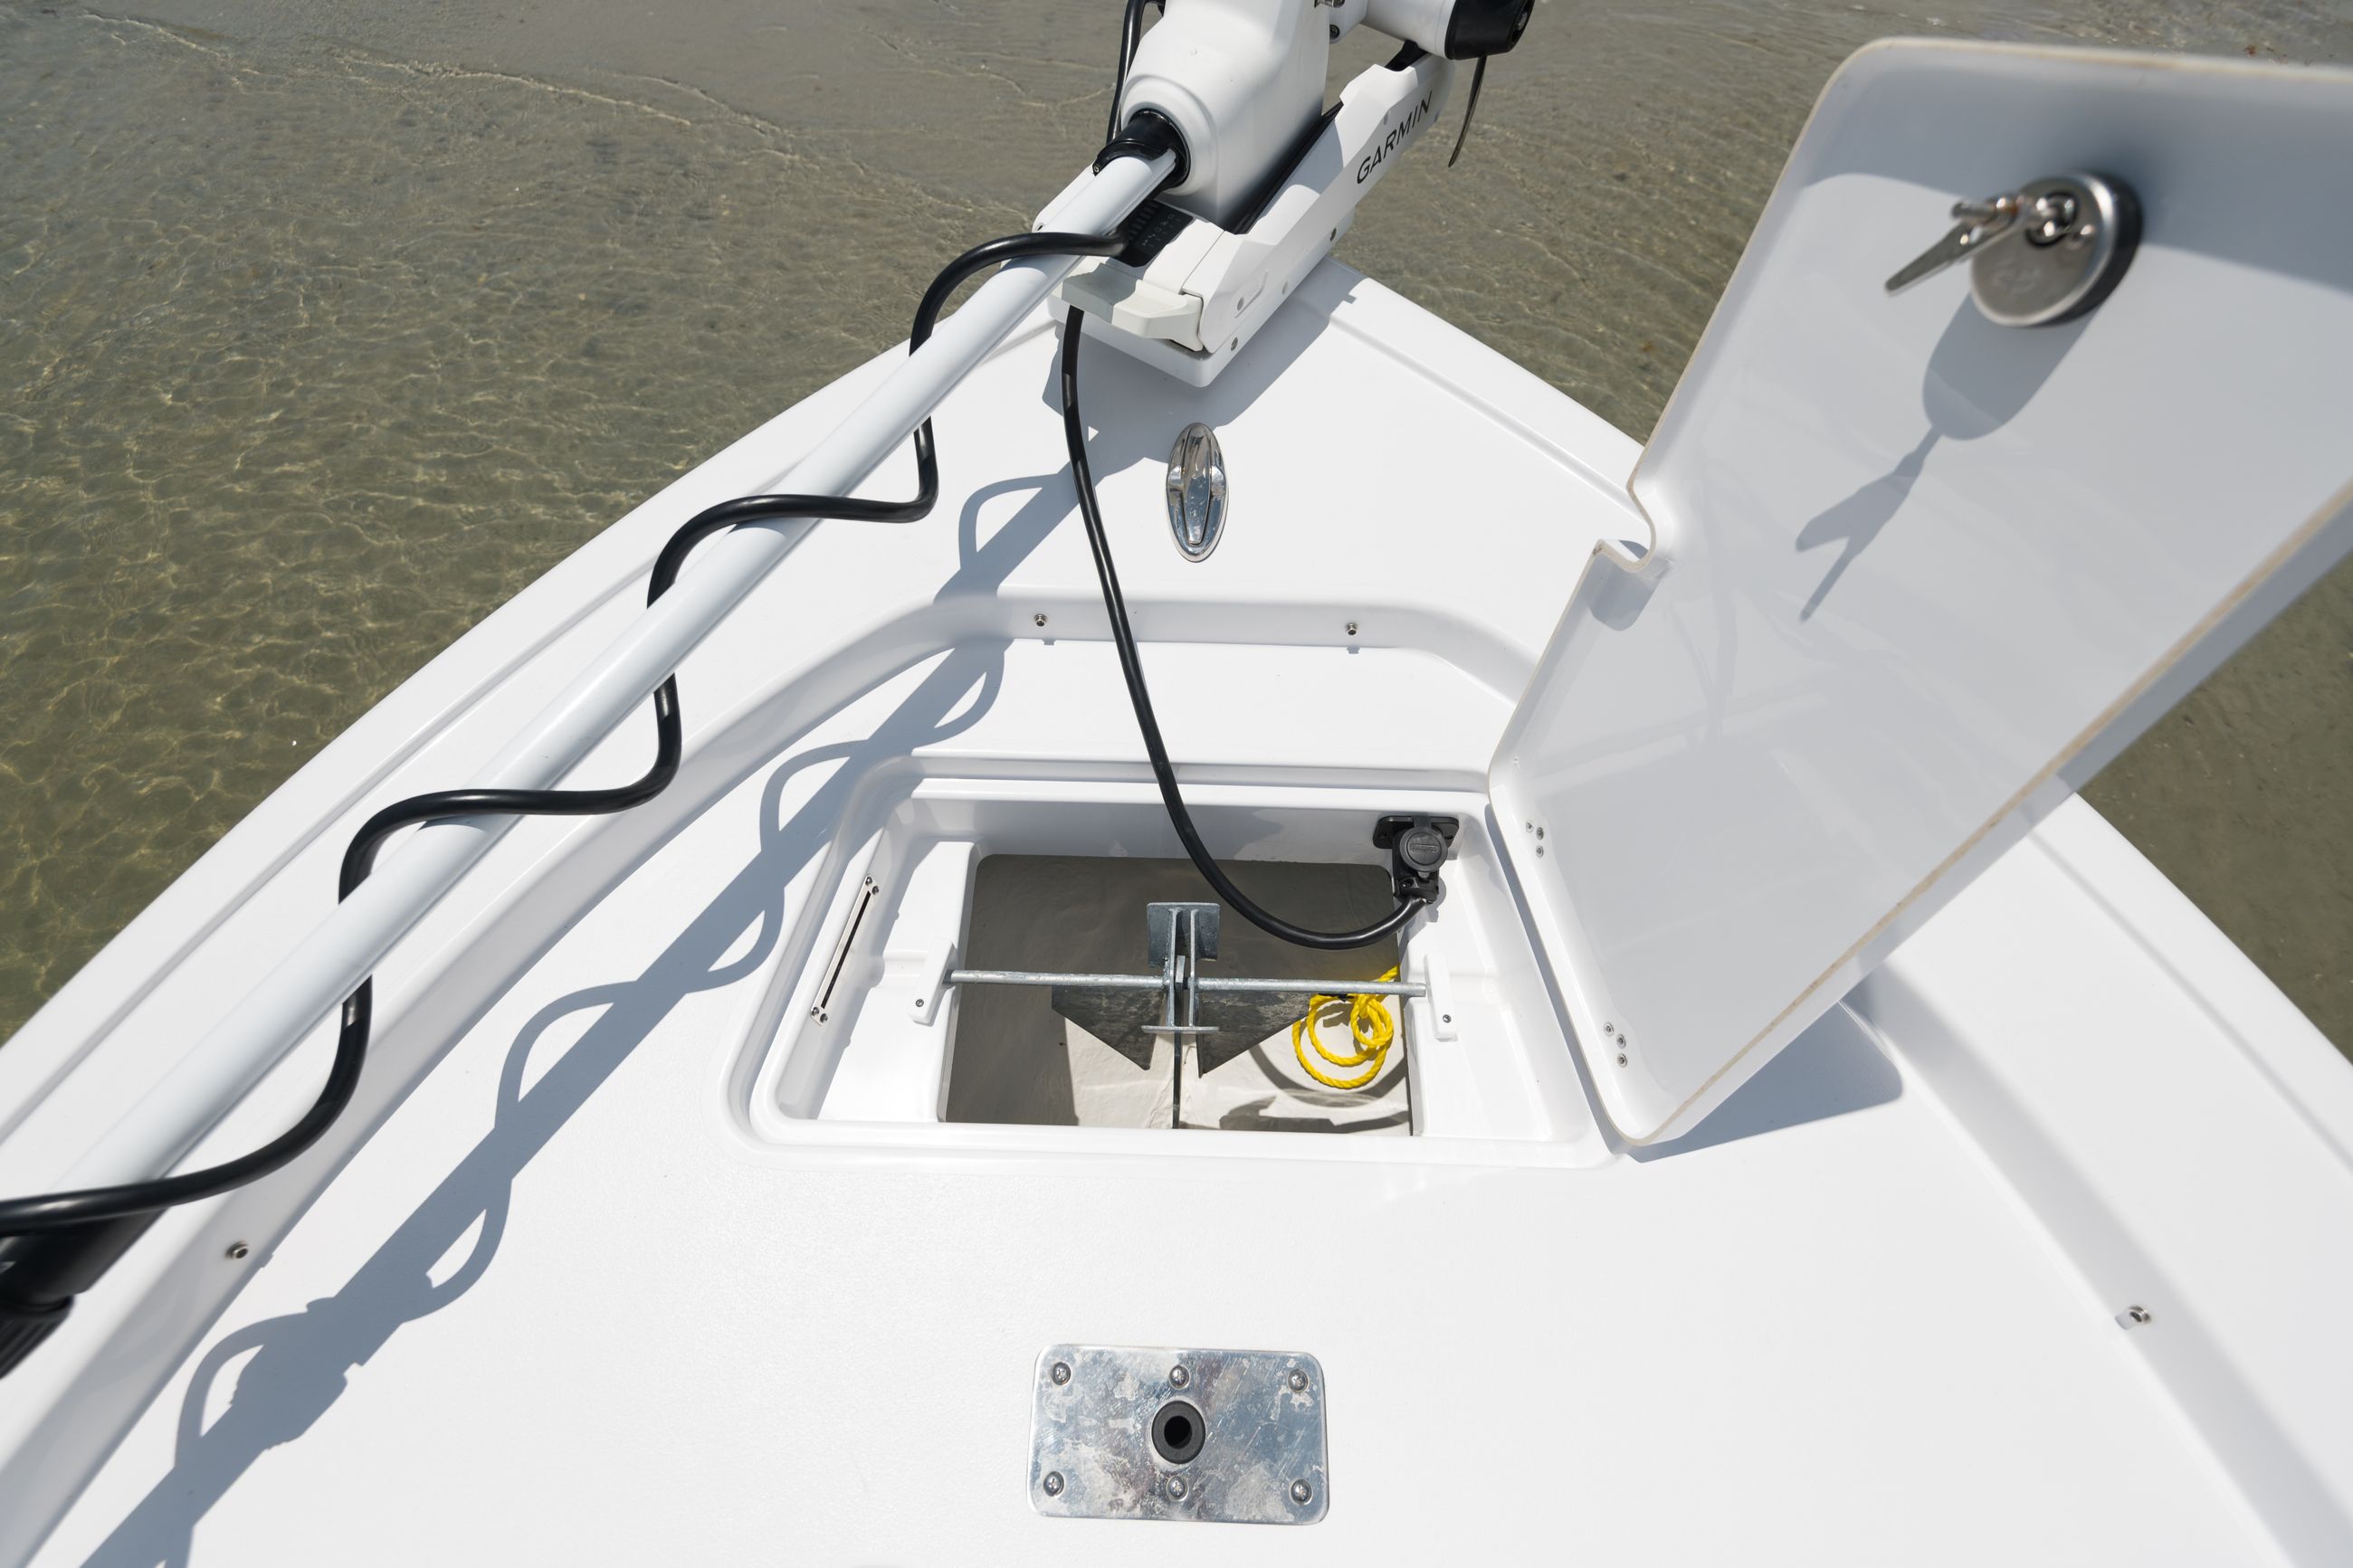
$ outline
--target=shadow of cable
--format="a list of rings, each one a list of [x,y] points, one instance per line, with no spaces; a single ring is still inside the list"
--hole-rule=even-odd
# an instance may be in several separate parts
[[[1889,473],[1874,479],[1810,521],[1796,538],[1796,548],[1803,552],[1834,541],[1843,541],[1841,551],[1800,610],[1799,620],[1810,619],[1842,575],[1901,508],[1920,474],[1928,455],[1939,441],[1939,433],[1933,426]]]
[[[1842,576],[1903,509],[1933,451],[1944,440],[1969,442],[1998,431],[2024,409],[2082,334],[2084,321],[2042,329],[1996,326],[1965,298],[1930,354],[1922,388],[1922,404],[1929,426],[1914,447],[1882,474],[1806,522],[1793,543],[1799,553],[1843,541],[1840,553],[1799,611],[1799,620],[1810,620]]]
[[[340,1289],[294,1313],[246,1325],[223,1337],[202,1356],[182,1402],[174,1464],[85,1561],[109,1568],[187,1564],[196,1526],[265,1452],[304,1436],[343,1394],[350,1370],[369,1361],[401,1327],[447,1307],[484,1277],[507,1230],[515,1178],[686,996],[743,979],[765,963],[782,936],[784,888],[824,850],[861,782],[873,768],[967,729],[989,710],[1001,688],[1007,639],[962,643],[949,652],[868,739],[812,748],[777,764],[761,790],[761,847],[751,860],[635,979],[586,988],[553,1001],[526,1022],[504,1058],[491,1129],[435,1186]],[[942,592],[980,589],[1000,581],[1073,510],[1068,471],[992,485],[968,498],[959,522],[959,566]],[[522,1082],[535,1046],[558,1021],[595,1008],[599,1016],[527,1089]],[[984,500],[1023,488],[1037,494],[982,545],[977,542],[977,510]],[[776,821],[786,786],[799,773],[828,763],[841,764],[786,822]],[[207,1426],[203,1417],[215,1381],[248,1352],[226,1410]],[[472,1234],[473,1242],[454,1274],[436,1284],[431,1272]]]

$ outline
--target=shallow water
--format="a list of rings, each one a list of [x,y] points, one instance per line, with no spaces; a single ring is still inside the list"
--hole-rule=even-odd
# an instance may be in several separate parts
[[[300,763],[454,636],[698,458],[902,336],[915,293],[939,261],[975,239],[1018,226],[1100,142],[1117,6],[1107,0],[867,0],[856,5],[713,0],[681,25],[672,8],[153,0],[129,16],[0,0],[0,1037]],[[1495,68],[1462,165],[1409,159],[1366,210],[1342,257],[1472,331],[1637,436],[1654,422],[1821,82],[1852,47],[1894,32],[2094,42],[2308,60],[2353,60],[2353,14],[2296,4],[1888,6],[1705,2],[1620,10],[1546,0],[1524,47]],[[2087,793],[2341,1044],[2353,1035],[2353,574],[2340,571],[2107,771]],[[1384,52],[1367,35],[1348,41],[1341,71]]]

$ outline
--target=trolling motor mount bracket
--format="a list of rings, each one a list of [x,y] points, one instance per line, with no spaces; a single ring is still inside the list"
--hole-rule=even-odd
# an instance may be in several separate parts
[[[1352,226],[1356,209],[1405,150],[1442,116],[1453,79],[1454,63],[1434,53],[1409,52],[1360,73],[1223,226],[1161,200],[1138,224],[1138,244],[1124,258],[1088,258],[1074,265],[1057,291],[1057,312],[1072,306],[1085,312],[1088,334],[1195,386],[1208,386],[1266,324]]]

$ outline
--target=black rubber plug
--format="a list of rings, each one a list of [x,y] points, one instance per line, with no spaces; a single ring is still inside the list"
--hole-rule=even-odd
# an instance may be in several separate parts
[[[1172,1464],[1183,1464],[1190,1461],[1199,1453],[1206,1436],[1206,1425],[1198,1410],[1189,1403],[1180,1400],[1172,1400],[1158,1410],[1154,1418],[1151,1430],[1153,1444],[1162,1458]]]

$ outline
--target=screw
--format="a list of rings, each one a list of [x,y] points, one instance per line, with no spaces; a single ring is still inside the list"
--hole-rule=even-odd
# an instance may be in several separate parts
[[[1442,1014],[1440,1019],[1441,1023],[1451,1025],[1452,1022],[1451,1014]]]
[[[1335,42],[1341,36],[1341,29],[1335,23],[1329,26],[1329,39]]]
[[[1617,1066],[1624,1067],[1629,1065],[1629,1058],[1627,1054],[1620,1051],[1616,1058]]]
[[[1071,1380],[1072,1373],[1068,1363],[1057,1362],[1052,1365],[1050,1375],[1052,1383],[1058,1386],[1067,1384]]]
[[[1346,635],[1353,637],[1357,634],[1358,623],[1355,621],[1348,621],[1345,626],[1345,631]]]
[[[1312,1500],[1314,1493],[1311,1484],[1304,1479],[1293,1480],[1290,1489],[1290,1495],[1295,1503],[1304,1505]]]
[[[1180,1476],[1172,1476],[1167,1482],[1167,1491],[1172,1499],[1182,1500],[1187,1496],[1189,1489],[1186,1480]]]
[[[1038,612],[1033,616],[1034,625],[1039,627],[1045,626],[1048,623],[1048,616],[1042,612]]]
[[[1179,1389],[1187,1387],[1190,1381],[1188,1369],[1181,1363],[1172,1367],[1168,1375],[1168,1380],[1171,1386]]]
[[[1049,1472],[1043,1478],[1041,1483],[1042,1489],[1050,1497],[1059,1497],[1064,1489],[1064,1480],[1060,1472]]]
[[[1303,1370],[1294,1369],[1289,1373],[1287,1381],[1291,1390],[1295,1393],[1304,1392],[1308,1386],[1308,1378]]]
[[[2144,1306],[2136,1304],[2126,1308],[2122,1316],[2135,1325],[2146,1324],[2153,1321],[2153,1314]]]
[[[1535,829],[1536,838],[1540,840],[1545,837],[1545,829],[1540,826]]]
[[[239,1241],[232,1244],[227,1247],[226,1255],[229,1261],[242,1261],[249,1256],[250,1250],[248,1244]]]
[[[1606,1021],[1603,1026],[1605,1036],[1613,1037],[1617,1034],[1614,1023]]]

